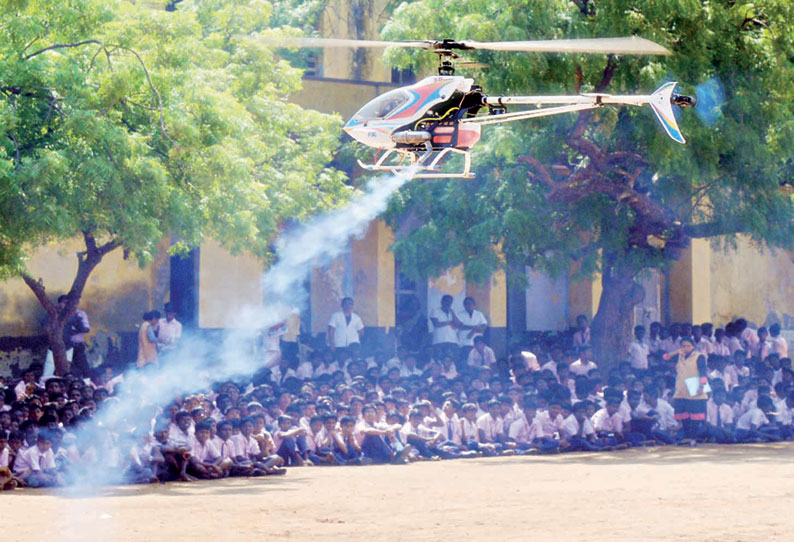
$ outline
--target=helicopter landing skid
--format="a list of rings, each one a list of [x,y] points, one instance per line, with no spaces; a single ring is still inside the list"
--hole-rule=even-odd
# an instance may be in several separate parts
[[[379,159],[373,164],[366,164],[358,160],[359,166],[367,171],[380,171],[401,175],[415,169],[412,178],[464,178],[469,179],[474,178],[475,174],[471,172],[471,156],[469,151],[450,147],[440,150],[433,156],[434,152],[428,145],[428,149],[422,153],[401,149],[387,149]],[[441,161],[450,154],[461,154],[464,158],[463,171],[456,173],[441,172]],[[395,155],[399,155],[399,161],[395,164],[387,164],[386,162]],[[408,158],[408,164],[402,163]]]

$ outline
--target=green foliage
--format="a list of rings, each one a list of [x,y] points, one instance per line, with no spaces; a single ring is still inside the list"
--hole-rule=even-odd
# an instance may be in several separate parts
[[[211,236],[234,250],[246,249],[266,258],[279,225],[286,219],[301,219],[331,206],[349,194],[343,174],[327,167],[338,145],[340,119],[288,104],[285,98],[300,87],[300,72],[249,35],[272,32],[273,5],[263,0],[184,0],[172,13],[152,8],[152,2],[94,0],[44,1],[0,3],[0,219],[0,273],[7,276],[23,272],[25,257],[38,246],[91,232],[101,242],[118,238],[125,250],[146,262],[161,239],[169,237],[180,239],[174,250],[184,250]]]
[[[794,154],[794,7],[786,0],[764,0],[752,3],[679,0],[617,0],[613,2],[505,0],[419,0],[400,4],[383,33],[385,39],[472,39],[482,41],[600,37],[640,35],[668,47],[674,54],[670,57],[617,57],[614,72],[606,79],[607,57],[600,55],[531,54],[479,51],[465,56],[491,64],[490,69],[475,76],[490,95],[591,92],[608,78],[606,92],[648,94],[665,81],[678,80],[681,91],[688,93],[710,80],[720,83],[726,96],[718,121],[707,125],[691,110],[680,112],[679,123],[689,142],[685,147],[668,140],[648,108],[605,108],[581,115],[587,126],[579,138],[573,133],[578,117],[570,114],[484,129],[484,139],[473,152],[477,177],[474,181],[446,180],[412,182],[394,200],[388,217],[398,232],[395,249],[403,264],[417,275],[428,275],[463,262],[468,276],[476,280],[510,261],[554,272],[567,270],[571,261],[579,261],[584,274],[598,269],[600,253],[608,252],[634,269],[667,265],[693,236],[728,240],[741,233],[772,246],[793,247],[794,206],[779,188],[791,179],[791,158]],[[388,52],[395,66],[417,65],[428,71],[435,62],[434,55],[402,49]],[[593,157],[575,143],[589,141],[614,164],[607,172],[591,172]],[[537,160],[555,184],[542,181],[539,169],[518,159],[529,156]],[[635,198],[648,202],[654,213],[635,203]]]

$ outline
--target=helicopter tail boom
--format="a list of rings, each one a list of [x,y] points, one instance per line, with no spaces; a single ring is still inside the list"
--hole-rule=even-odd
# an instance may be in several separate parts
[[[646,104],[650,105],[660,123],[669,137],[675,141],[684,144],[686,141],[678,126],[673,110],[673,105],[688,107],[694,105],[694,98],[673,93],[677,83],[667,82],[650,95],[614,95],[597,93],[567,96],[517,96],[485,97],[484,105],[503,108],[508,105],[536,105],[538,109],[496,114],[460,120],[461,123],[474,123],[484,125],[501,123],[598,108],[607,105],[628,105],[641,106]],[[546,104],[554,107],[543,108]]]

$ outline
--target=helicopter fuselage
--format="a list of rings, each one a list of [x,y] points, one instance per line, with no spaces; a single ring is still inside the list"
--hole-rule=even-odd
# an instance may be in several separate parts
[[[410,150],[426,148],[428,142],[434,151],[448,148],[469,149],[480,140],[480,126],[459,124],[460,118],[473,117],[483,104],[484,95],[471,79],[460,76],[444,76],[440,75],[426,78],[412,85],[392,90],[372,100],[359,110],[344,127],[345,132],[358,141],[368,146],[379,149],[401,149]]]

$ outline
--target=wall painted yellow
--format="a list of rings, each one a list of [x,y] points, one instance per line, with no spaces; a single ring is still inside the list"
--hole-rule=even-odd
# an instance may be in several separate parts
[[[490,327],[506,327],[507,323],[507,294],[506,279],[504,271],[499,271],[493,273],[489,281],[483,284],[477,284],[467,281],[466,284],[467,295],[473,297],[476,304],[479,309],[486,314]]]
[[[675,262],[670,272],[670,309],[671,317],[674,321],[685,322],[703,322],[710,321],[712,316],[711,298],[712,250],[708,241],[701,239],[694,239],[688,248],[683,251],[680,259]]]
[[[199,254],[199,311],[198,320],[200,328],[247,328],[253,325],[242,317],[247,307],[260,308],[263,304],[262,278],[265,266],[261,260],[249,254],[232,255],[217,242],[211,240],[202,244]]]
[[[170,265],[165,243],[161,245],[154,262],[142,269],[134,259],[124,260],[122,251],[118,249],[108,254],[92,273],[86,285],[80,306],[88,313],[92,326],[92,336],[99,332],[134,331],[144,312],[152,308],[162,309],[162,304],[168,299]],[[41,334],[40,322],[44,319],[45,313],[32,293],[20,278],[0,282],[0,336],[31,336]],[[76,252],[84,249],[81,240],[76,239],[57,246],[53,245],[42,247],[35,252],[28,263],[28,270],[33,277],[43,279],[47,292],[54,298],[68,291],[74,278],[77,268]]]
[[[574,280],[578,271],[576,264],[569,270],[569,317],[571,326],[575,326],[575,320],[578,315],[585,315],[590,321],[597,312],[602,291],[601,275],[598,273],[592,278]]]
[[[788,329],[794,328],[794,269],[793,254],[785,251],[759,247],[746,238],[739,238],[737,249],[728,251],[714,250],[711,256],[710,272],[711,321],[721,325],[740,316],[744,317],[755,326],[778,322]]]

